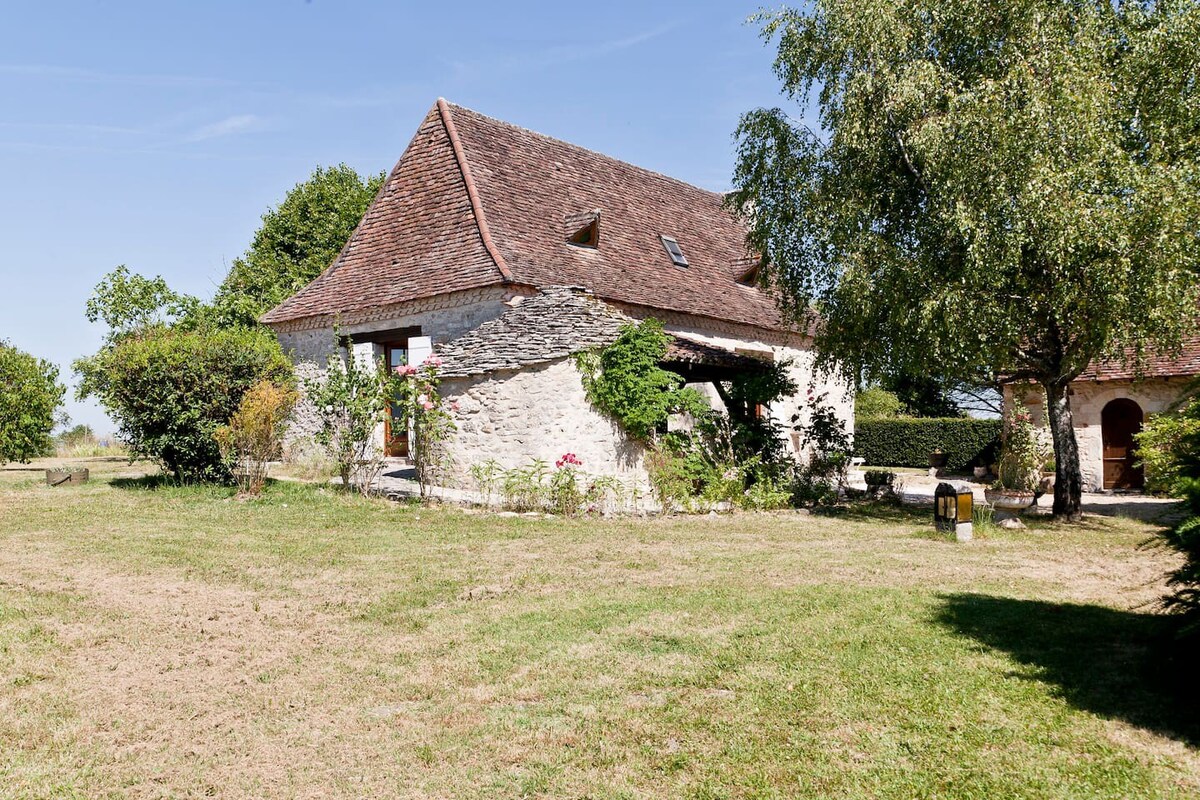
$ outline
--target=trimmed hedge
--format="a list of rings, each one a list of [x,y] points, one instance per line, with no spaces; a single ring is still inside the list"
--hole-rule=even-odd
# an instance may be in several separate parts
[[[855,456],[864,458],[866,464],[874,466],[910,467],[925,468],[929,467],[929,454],[939,448],[947,457],[945,470],[951,472],[962,471],[970,467],[993,463],[998,455],[1002,421],[965,418],[899,418],[856,420],[854,442]]]

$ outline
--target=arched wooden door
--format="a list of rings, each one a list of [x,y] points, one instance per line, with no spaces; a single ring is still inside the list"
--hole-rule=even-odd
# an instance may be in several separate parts
[[[1129,398],[1120,398],[1109,402],[1103,409],[1101,417],[1103,449],[1103,480],[1105,489],[1141,489],[1144,484],[1144,473],[1142,468],[1135,465],[1137,459],[1133,436],[1142,430],[1143,412],[1139,405]]]

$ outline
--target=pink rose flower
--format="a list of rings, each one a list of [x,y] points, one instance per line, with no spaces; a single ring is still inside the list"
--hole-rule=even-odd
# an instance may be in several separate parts
[[[434,409],[434,404],[427,400],[422,403],[422,408],[427,411]]]

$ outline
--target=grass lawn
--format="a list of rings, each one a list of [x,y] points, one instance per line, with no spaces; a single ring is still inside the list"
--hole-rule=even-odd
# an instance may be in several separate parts
[[[340,497],[307,484],[279,483],[260,501],[236,501],[227,490],[170,488],[118,476],[126,465],[94,461],[92,483],[49,489],[35,472],[0,471],[0,797],[796,797],[897,798],[1196,797],[1200,792],[1200,715],[1174,692],[1160,654],[1162,623],[1150,606],[1173,559],[1161,550],[1138,548],[1154,528],[1132,520],[1094,518],[1080,527],[998,532],[962,546],[931,535],[924,515],[880,508],[832,516],[760,515],[644,520],[514,519]]]

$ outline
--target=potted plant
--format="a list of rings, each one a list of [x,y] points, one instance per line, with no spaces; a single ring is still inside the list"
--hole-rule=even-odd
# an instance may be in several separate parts
[[[936,448],[929,454],[929,464],[930,468],[935,470],[940,474],[947,462],[947,456],[940,448]]]
[[[1005,419],[998,470],[998,479],[985,493],[986,501],[994,507],[1007,511],[1018,512],[1031,507],[1037,500],[1041,478],[1041,470],[1047,458],[1045,449],[1039,440],[1027,412],[1023,410],[1013,410]]]

